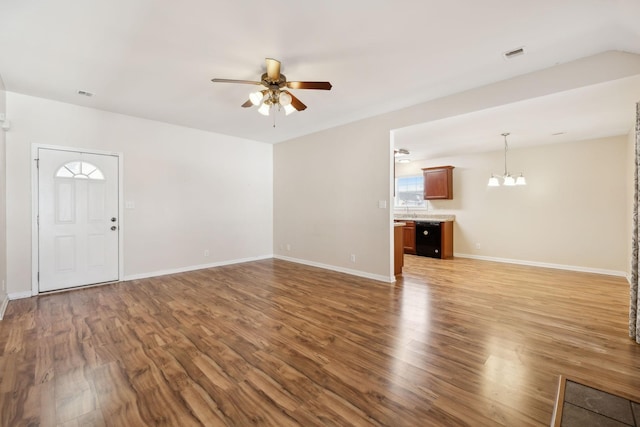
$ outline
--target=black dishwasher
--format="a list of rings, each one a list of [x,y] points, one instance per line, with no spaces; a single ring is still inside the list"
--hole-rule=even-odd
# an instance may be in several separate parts
[[[416,254],[420,256],[425,256],[435,258],[442,258],[441,241],[441,227],[440,222],[428,221],[415,221],[416,233]]]

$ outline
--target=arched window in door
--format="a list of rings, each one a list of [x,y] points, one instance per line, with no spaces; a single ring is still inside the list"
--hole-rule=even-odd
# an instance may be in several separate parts
[[[54,177],[63,178],[89,179],[92,180],[104,180],[104,175],[101,170],[94,165],[90,163],[82,161],[72,161],[60,167]]]

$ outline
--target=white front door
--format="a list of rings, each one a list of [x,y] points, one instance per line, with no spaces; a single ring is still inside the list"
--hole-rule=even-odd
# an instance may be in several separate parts
[[[118,156],[104,155],[44,148],[38,148],[38,245],[39,275],[38,286],[40,292],[119,280],[119,257]]]

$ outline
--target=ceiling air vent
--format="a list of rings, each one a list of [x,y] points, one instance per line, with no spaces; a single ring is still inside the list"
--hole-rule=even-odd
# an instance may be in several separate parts
[[[515,57],[523,55],[525,52],[524,47],[519,48],[504,52],[503,55],[505,59],[511,59]]]
[[[77,93],[82,96],[90,97],[94,94],[87,91],[82,90],[78,90]]]

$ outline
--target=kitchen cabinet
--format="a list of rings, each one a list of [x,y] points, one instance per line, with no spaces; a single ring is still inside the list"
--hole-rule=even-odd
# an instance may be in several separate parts
[[[439,167],[423,168],[424,186],[424,200],[447,199],[453,199],[453,172],[454,166],[441,166]]]
[[[414,221],[404,221],[405,225],[403,229],[404,239],[404,254],[416,254],[416,230]]]
[[[404,227],[401,222],[394,224],[394,275],[398,275],[402,274],[402,270],[404,262],[404,258],[403,249],[404,245],[403,240],[404,235],[403,231]]]
[[[441,249],[442,259],[453,258],[453,221],[447,221],[445,222],[441,222]]]

